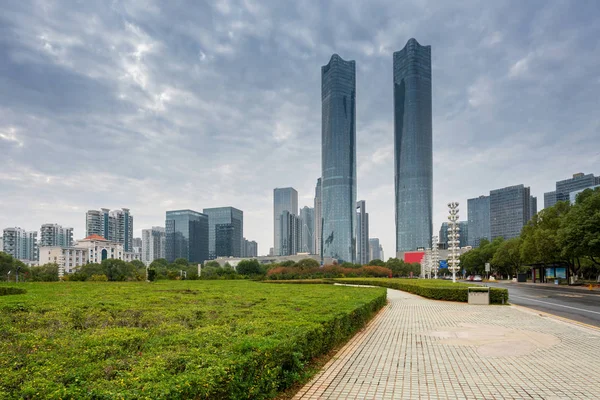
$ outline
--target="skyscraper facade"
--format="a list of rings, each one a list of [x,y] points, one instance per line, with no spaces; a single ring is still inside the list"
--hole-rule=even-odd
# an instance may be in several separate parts
[[[166,236],[165,251],[167,261],[172,262],[178,258],[184,258],[193,263],[202,263],[208,259],[209,237],[209,226],[208,215],[191,210],[175,210],[166,212],[165,232]]]
[[[319,255],[322,259],[322,210],[321,189],[322,185],[321,178],[318,178],[315,190],[314,207],[314,254]]]
[[[468,246],[468,239],[469,225],[468,221],[458,221],[459,235],[459,247],[462,248]],[[442,249],[448,249],[448,222],[443,222],[440,229],[439,233],[438,242],[438,247]]]
[[[356,138],[356,69],[354,61],[345,61],[335,53],[327,64],[321,68],[322,86],[322,186],[321,190],[322,206],[322,255],[342,261],[354,262],[356,254]]]
[[[467,201],[467,211],[469,228],[467,244],[473,247],[478,247],[481,239],[491,240],[490,221],[490,196],[478,196],[480,197],[469,199]]]
[[[306,253],[315,254],[314,249],[314,243],[315,243],[313,231],[314,229],[314,209],[306,206],[300,210],[300,217],[302,225],[302,242],[300,251]]]
[[[244,239],[244,251],[242,255],[242,257],[257,257],[258,255],[258,246],[256,241],[250,241],[245,238]]]
[[[37,231],[27,231],[18,227],[3,229],[3,251],[15,258],[24,261],[35,261],[39,260],[39,253],[37,237]]]
[[[129,252],[133,250],[133,217],[130,213],[130,210],[126,208],[111,211],[105,207],[100,210],[89,210],[86,214],[86,237],[93,235],[98,235],[110,241],[122,244],[125,252]]]
[[[431,46],[422,46],[412,37],[403,49],[393,54],[394,110],[395,168],[395,206],[396,228],[396,252],[409,251],[419,248],[429,248],[431,244],[432,230],[433,183],[432,174],[432,85],[431,62]]]
[[[166,258],[166,239],[165,228],[156,226],[149,229],[142,230],[142,262],[147,265],[148,265],[157,259]]]
[[[544,195],[544,208],[547,208],[555,205],[557,201],[556,198],[556,191],[552,191],[550,192],[545,192]]]
[[[530,188],[521,184],[500,189],[490,191],[490,228],[492,240],[498,237],[502,237],[508,239],[519,236],[523,227],[530,220],[532,211],[531,204],[532,198],[530,194]]]
[[[357,225],[357,255],[356,262],[363,265],[367,264],[369,261],[369,216],[366,210],[366,202],[363,200],[361,200],[356,203]]]
[[[552,206],[559,201],[570,201],[570,193],[576,191],[595,186],[600,184],[600,177],[597,177],[593,174],[575,173],[571,178],[555,182],[555,191],[544,193],[544,208]]]
[[[280,248],[281,240],[280,234],[281,230],[281,216],[284,211],[287,211],[294,216],[298,216],[298,193],[294,188],[289,187],[285,188],[275,188],[274,191],[274,255],[283,255]]]
[[[43,224],[40,230],[40,234],[41,232],[39,246],[42,247],[54,246],[69,247],[73,245],[73,228],[64,228],[60,225],[56,224]]]
[[[216,208],[204,208],[203,213],[209,216],[209,259],[214,259],[218,257],[238,257],[242,256],[243,237],[243,211],[232,207],[220,207]]]
[[[279,235],[280,241],[279,248],[281,256],[291,255],[295,255],[300,252],[302,241],[302,221],[300,217],[286,210],[282,212],[280,219],[280,231]]]
[[[382,247],[378,238],[370,238],[369,241],[369,261],[371,261],[377,259],[384,261],[383,256],[383,251]]]

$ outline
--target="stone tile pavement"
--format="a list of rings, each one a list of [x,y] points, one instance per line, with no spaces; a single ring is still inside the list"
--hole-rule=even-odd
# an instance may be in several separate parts
[[[430,300],[388,288],[389,304],[360,332],[344,346],[316,377],[298,392],[294,399],[600,399],[600,330],[586,327],[543,316],[532,310],[509,306],[481,306]]]

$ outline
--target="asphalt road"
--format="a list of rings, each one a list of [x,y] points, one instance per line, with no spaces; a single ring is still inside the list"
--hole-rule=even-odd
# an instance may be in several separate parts
[[[533,287],[530,285],[510,283],[487,283],[491,287],[503,287],[509,289],[509,299],[510,303],[523,306],[598,327],[600,327],[600,292],[596,291],[588,291],[579,289],[564,287]]]

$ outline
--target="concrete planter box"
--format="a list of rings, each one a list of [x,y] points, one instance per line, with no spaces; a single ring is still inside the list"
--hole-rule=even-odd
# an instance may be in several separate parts
[[[479,305],[489,305],[490,303],[489,287],[468,287],[468,304]]]

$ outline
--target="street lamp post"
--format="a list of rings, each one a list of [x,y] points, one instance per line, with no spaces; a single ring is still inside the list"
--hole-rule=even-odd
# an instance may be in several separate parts
[[[449,250],[448,256],[449,270],[452,272],[453,282],[456,282],[456,274],[459,270],[460,258],[460,249],[459,245],[460,229],[458,223],[459,215],[458,202],[448,202],[449,212],[448,240]]]
[[[438,237],[433,235],[432,240],[431,261],[432,267],[431,269],[433,274],[435,275],[435,279],[438,279],[439,261]]]

